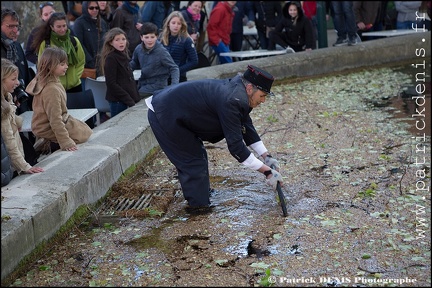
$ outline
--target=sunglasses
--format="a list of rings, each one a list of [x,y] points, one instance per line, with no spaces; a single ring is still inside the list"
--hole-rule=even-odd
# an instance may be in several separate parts
[[[43,9],[44,7],[49,6],[53,7],[54,5],[54,3],[52,2],[45,2],[47,3],[43,3],[39,5],[39,9]]]
[[[91,10],[96,10],[94,9],[98,10],[101,9],[97,6],[89,6],[88,9]]]

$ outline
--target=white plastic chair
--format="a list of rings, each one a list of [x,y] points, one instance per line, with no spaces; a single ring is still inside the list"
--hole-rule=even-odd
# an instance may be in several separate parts
[[[109,103],[105,98],[107,89],[105,81],[100,81],[87,77],[86,80],[85,85],[86,89],[91,89],[94,97],[94,101],[96,109],[100,112],[110,112],[110,107]],[[100,115],[98,112],[97,117],[97,125],[100,125]]]

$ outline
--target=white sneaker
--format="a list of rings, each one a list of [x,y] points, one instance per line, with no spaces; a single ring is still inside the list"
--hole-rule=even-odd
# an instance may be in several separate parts
[[[286,49],[286,53],[295,53],[294,49],[292,49],[292,48],[288,46]]]

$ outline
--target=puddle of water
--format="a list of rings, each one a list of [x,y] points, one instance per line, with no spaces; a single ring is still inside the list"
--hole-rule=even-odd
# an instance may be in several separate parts
[[[173,254],[173,251],[182,251],[184,247],[175,239],[170,239],[166,240],[161,238],[161,232],[171,223],[166,223],[159,227],[153,228],[150,234],[139,238],[134,239],[125,244],[133,246],[140,251],[151,248],[155,248],[167,255]]]
[[[233,255],[236,255],[240,257],[245,257],[249,256],[248,249],[247,249],[252,239],[248,237],[248,238],[244,240],[240,240],[240,242],[239,243],[235,245],[231,245],[225,248],[224,250]]]
[[[412,85],[404,87],[401,87],[401,93],[390,98],[388,102],[385,106],[393,109],[388,110],[392,114],[393,118],[399,119],[409,125],[408,131],[414,135],[417,135],[425,133],[427,136],[431,136],[431,87],[430,74],[426,73],[425,75],[419,75],[419,71],[412,66],[408,65],[405,65],[394,69],[395,72],[401,72],[411,76]],[[425,84],[425,89],[424,93],[418,95],[424,95],[425,103],[418,101],[416,104],[415,96],[416,93],[415,88],[417,84]],[[423,110],[425,111],[421,113],[425,117],[421,117],[424,121],[426,125],[424,129],[420,130],[416,127],[416,121],[421,119],[419,117],[413,116]],[[427,71],[430,71],[430,63],[429,68]]]

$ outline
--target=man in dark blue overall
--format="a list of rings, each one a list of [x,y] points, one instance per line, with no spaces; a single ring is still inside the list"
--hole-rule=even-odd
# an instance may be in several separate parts
[[[282,184],[282,178],[279,172],[279,166],[277,160],[271,157],[254,127],[249,114],[253,109],[265,101],[270,91],[274,79],[272,75],[257,67],[249,65],[245,72],[229,79],[207,79],[184,82],[158,91],[153,96],[146,99],[149,123],[160,146],[177,170],[184,197],[188,202],[187,210],[204,209],[210,207],[208,160],[203,141],[215,143],[225,138],[231,155],[244,165],[266,175],[267,183],[275,189],[278,181]],[[251,148],[264,159],[264,163],[252,154],[247,146]],[[276,170],[270,169],[271,164],[275,166]]]

